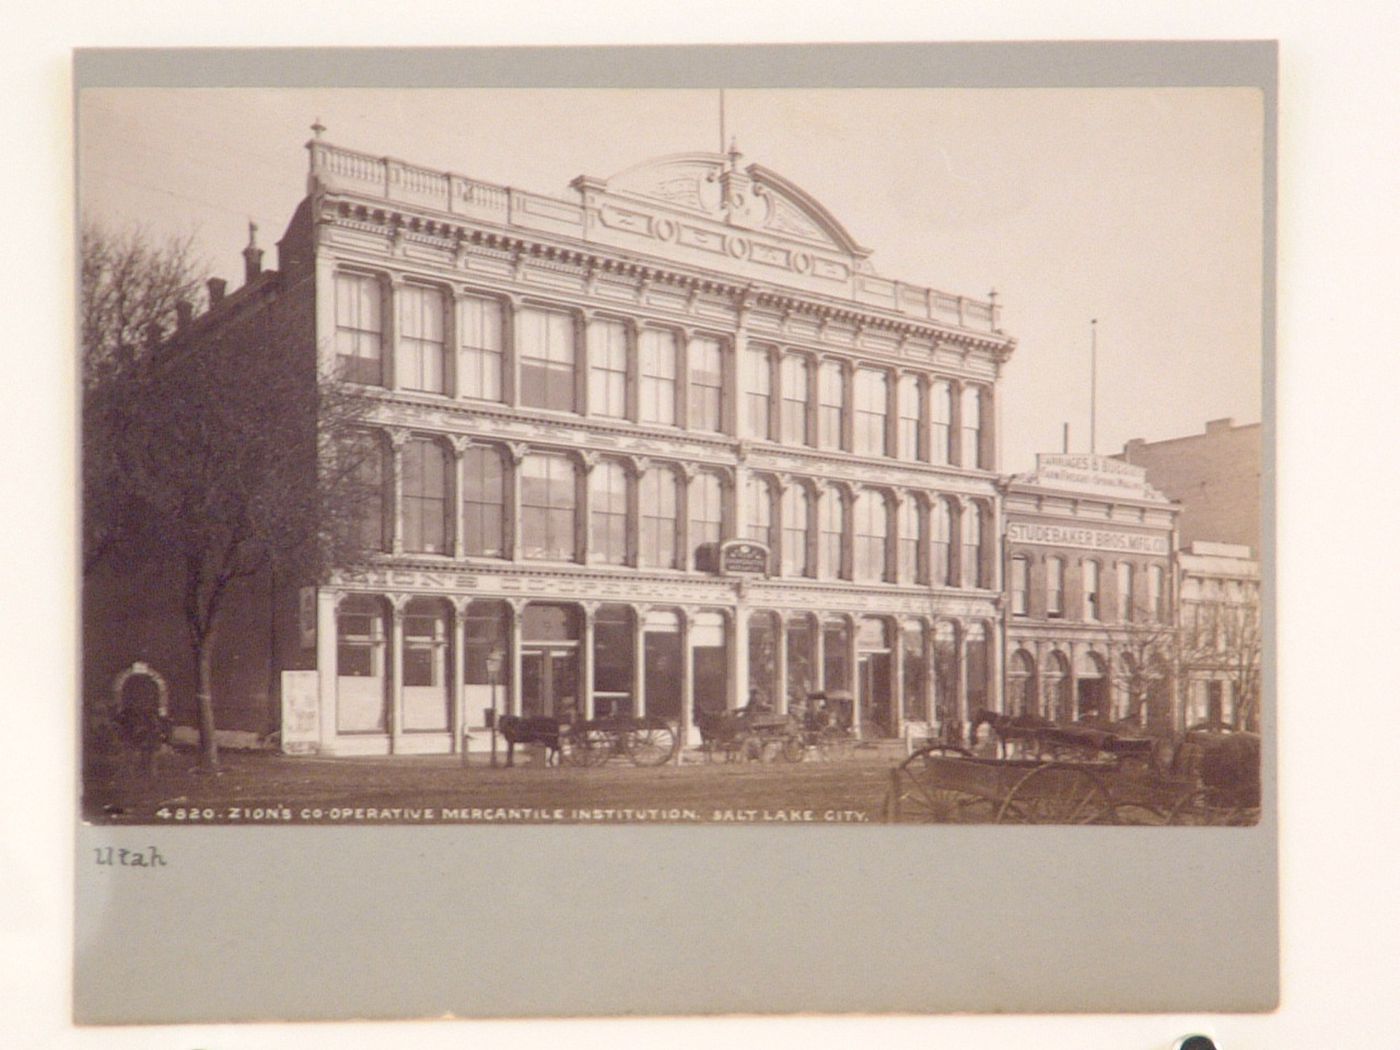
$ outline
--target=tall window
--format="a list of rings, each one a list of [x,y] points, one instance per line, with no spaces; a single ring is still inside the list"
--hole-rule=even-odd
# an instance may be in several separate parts
[[[723,357],[721,342],[709,337],[698,337],[689,344],[689,410],[688,427],[693,430],[720,431],[723,427],[722,405]]]
[[[743,357],[743,382],[745,413],[745,433],[750,437],[766,441],[771,436],[772,380],[768,349],[764,347],[756,346],[747,348]]]
[[[968,503],[963,510],[961,524],[961,586],[967,588],[983,588],[988,584],[984,577],[981,553],[983,526],[980,506],[975,503]]]
[[[444,391],[444,361],[445,345],[443,297],[439,290],[406,284],[398,290],[400,330],[397,352],[398,385],[405,389],[439,393]]]
[[[768,481],[760,477],[751,477],[748,484],[747,526],[745,531],[748,538],[759,541],[767,546],[770,552],[770,571],[772,557],[778,546],[774,525],[772,489]]]
[[[883,494],[867,490],[860,493],[855,504],[854,555],[854,576],[857,581],[880,581],[886,578],[886,556],[889,532],[889,515],[887,502]]]
[[[961,465],[967,467],[985,467],[980,451],[981,421],[981,402],[980,391],[978,387],[970,385],[963,389],[961,412]]]
[[[370,385],[383,385],[382,353],[383,333],[382,294],[379,282],[373,277],[342,273],[335,276],[336,354],[344,377],[347,381]]]
[[[461,396],[496,401],[501,400],[504,351],[504,329],[501,303],[495,300],[465,295],[458,303],[459,335],[458,386]]]
[[[663,330],[648,329],[641,332],[639,349],[640,367],[640,418],[642,422],[670,425],[675,425],[678,369],[678,348],[675,333]]]
[[[527,407],[566,411],[574,411],[575,358],[574,323],[572,317],[563,313],[533,309],[522,309],[518,316],[520,358],[521,404]]]
[[[782,574],[790,576],[810,576],[808,550],[808,539],[810,527],[810,502],[807,488],[803,485],[793,483],[784,491],[782,507]]]
[[[387,516],[385,512],[385,481],[386,477],[384,445],[376,435],[365,433],[357,436],[348,446],[350,485],[354,513],[350,526],[351,543],[367,551],[383,551],[387,545]]]
[[[643,476],[640,484],[639,499],[640,514],[639,559],[641,565],[653,567],[671,568],[676,566],[677,538],[677,487],[675,474],[670,468],[654,467]]]
[[[783,357],[781,368],[782,390],[782,439],[784,443],[794,445],[806,445],[810,443],[808,420],[809,391],[808,364],[806,358],[789,353]]]
[[[589,414],[624,419],[627,412],[627,372],[628,360],[627,329],[623,323],[609,320],[595,320],[588,326]]]
[[[952,525],[953,517],[950,503],[945,499],[934,499],[931,510],[931,547],[932,583],[936,586],[949,586],[954,576],[952,562],[953,547],[952,542]]]
[[[1087,560],[1083,562],[1083,591],[1084,605],[1083,616],[1085,620],[1097,621],[1101,619],[1100,594],[1100,566],[1097,561]]]
[[[717,544],[722,540],[723,517],[722,495],[723,489],[721,478],[712,472],[701,472],[696,474],[691,483],[688,502],[689,516],[689,540],[693,548],[697,550],[704,544]]]
[[[843,448],[842,424],[846,398],[846,380],[841,362],[828,360],[822,363],[819,370],[819,393],[818,426],[820,447],[827,449],[839,449]]]
[[[447,554],[447,520],[448,514],[446,454],[441,445],[429,439],[412,439],[405,444],[402,455],[403,479],[403,547],[406,552]]]
[[[946,464],[950,462],[950,450],[952,407],[952,397],[950,385],[946,380],[935,380],[930,384],[928,393],[931,425],[930,461],[939,464]]]
[[[603,460],[596,464],[590,474],[590,560],[602,564],[620,565],[625,563],[627,552],[628,479],[624,465],[612,460]]]
[[[908,460],[916,460],[924,458],[920,438],[922,417],[923,419],[921,385],[917,376],[911,375],[900,376],[897,387],[899,419],[899,457]]]
[[[1132,564],[1128,562],[1119,562],[1117,566],[1117,604],[1118,621],[1122,623],[1131,622],[1134,618],[1134,569]]]
[[[1150,612],[1153,622],[1160,623],[1165,622],[1166,618],[1165,603],[1164,572],[1161,566],[1155,564],[1148,569],[1148,585],[1147,606]]]
[[[1029,612],[1029,560],[1023,556],[1013,557],[1010,564],[1011,578],[1010,582],[1011,586],[1012,612],[1014,616],[1026,616]]]
[[[820,501],[820,543],[823,574],[829,578],[846,578],[846,568],[843,557],[844,537],[846,530],[846,504],[841,491],[835,488],[828,488],[823,494]]]
[[[529,455],[523,460],[521,468],[521,527],[524,557],[529,559],[572,560],[575,556],[575,532],[577,500],[574,464],[567,458],[555,455]]]
[[[855,378],[855,452],[869,455],[885,455],[887,450],[886,434],[888,403],[888,379],[884,373],[870,369],[858,369]]]
[[[463,526],[465,554],[489,557],[504,557],[504,476],[501,454],[495,449],[480,447],[468,447],[463,456]]]
[[[1046,578],[1047,582],[1046,603],[1047,615],[1051,617],[1062,617],[1064,612],[1064,573],[1065,565],[1063,559],[1058,557],[1051,557],[1046,560]]]
[[[922,515],[919,501],[911,494],[906,494],[899,505],[898,524],[898,580],[905,583],[924,582],[926,577],[920,565],[920,552],[922,533]]]

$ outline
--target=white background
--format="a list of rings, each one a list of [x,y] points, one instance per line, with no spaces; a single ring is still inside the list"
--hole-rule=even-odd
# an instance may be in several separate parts
[[[719,0],[703,5],[535,3],[518,0],[483,12],[464,2],[385,5],[349,16],[349,4],[244,1],[235,5],[68,2],[8,11],[0,74],[0,134],[7,207],[3,259],[6,314],[0,452],[7,536],[0,559],[0,594],[6,598],[0,734],[0,1041],[16,1047],[271,1048],[569,1045],[702,1047],[722,1043],[843,1044],[868,1041],[896,1047],[1165,1048],[1188,1030],[1210,1033],[1222,1049],[1297,1046],[1397,1046],[1400,933],[1395,897],[1400,881],[1395,811],[1400,713],[1393,663],[1394,514],[1396,210],[1400,165],[1394,66],[1400,16],[1383,0],[1349,4],[1059,3],[827,5]],[[68,1026],[71,923],[71,699],[76,693],[72,593],[75,559],[72,310],[70,48],[75,46],[404,45],[1151,38],[1281,40],[1278,396],[1283,935],[1283,1006],[1272,1016],[959,1018],[335,1026],[73,1030]]]

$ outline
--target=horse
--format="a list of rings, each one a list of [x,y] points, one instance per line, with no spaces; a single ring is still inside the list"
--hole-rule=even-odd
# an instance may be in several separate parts
[[[524,717],[504,714],[499,720],[499,728],[507,742],[506,768],[512,767],[514,746],[518,743],[543,745],[546,750],[546,765],[560,765],[561,748],[560,739],[562,727],[560,721],[553,717]]]
[[[702,748],[708,758],[712,759],[718,754],[722,754],[725,761],[733,761],[741,753],[742,727],[734,712],[726,710],[708,711],[696,707],[693,718],[701,736]]]
[[[1039,731],[1056,724],[1035,714],[1025,713],[1015,716],[1010,716],[984,708],[976,711],[970,731],[974,745],[981,725],[988,725],[996,736],[1000,758],[1008,758],[1013,743],[1019,753],[1024,753],[1029,747],[1033,747],[1038,757],[1040,749]]]

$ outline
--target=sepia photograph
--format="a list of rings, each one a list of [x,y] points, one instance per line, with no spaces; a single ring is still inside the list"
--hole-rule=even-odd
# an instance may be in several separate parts
[[[86,88],[77,95],[82,501],[81,818],[92,824],[732,823],[1251,826],[1260,819],[1261,728],[1269,723],[1264,419],[1265,101],[1258,88],[830,89],[229,89]]]

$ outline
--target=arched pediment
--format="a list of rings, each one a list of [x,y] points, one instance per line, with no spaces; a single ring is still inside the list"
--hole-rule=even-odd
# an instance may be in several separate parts
[[[737,164],[738,154],[723,155],[699,152],[670,155],[652,159],[618,173],[605,182],[607,193],[654,202],[720,222],[777,237],[805,242],[863,261],[871,252],[857,243],[829,211],[806,192],[777,173],[754,163],[742,169]]]

